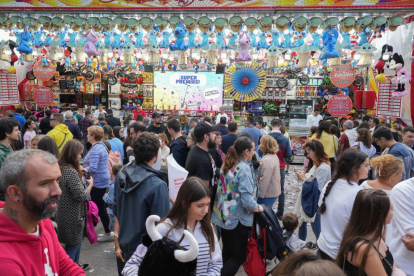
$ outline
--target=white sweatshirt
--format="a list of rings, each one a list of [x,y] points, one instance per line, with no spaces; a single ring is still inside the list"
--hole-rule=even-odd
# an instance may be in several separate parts
[[[201,225],[198,221],[194,232],[189,228],[185,229],[193,234],[197,241],[199,246],[199,254],[197,258],[197,276],[220,276],[222,265],[223,267],[222,254],[218,240],[214,233],[215,245],[215,251],[210,254],[210,248],[208,242],[202,232]],[[146,247],[141,244],[126,264],[122,273],[125,276],[134,276],[138,275],[139,267],[144,256],[146,256],[139,252],[146,252]],[[156,228],[162,236],[165,236],[171,227],[172,223],[170,219],[166,219],[166,221],[157,225]],[[173,229],[169,234],[168,238],[176,242],[180,241],[183,236],[183,229]],[[189,250],[189,243],[185,235],[180,244],[186,249]]]

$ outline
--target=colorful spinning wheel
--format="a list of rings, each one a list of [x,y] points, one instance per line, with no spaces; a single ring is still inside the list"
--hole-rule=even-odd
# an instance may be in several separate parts
[[[260,98],[266,86],[266,76],[265,72],[262,68],[257,62],[253,61],[252,63],[246,66],[242,66],[234,64],[229,67],[226,71],[224,82],[225,94],[230,96],[236,100],[242,102],[247,102],[255,100]]]

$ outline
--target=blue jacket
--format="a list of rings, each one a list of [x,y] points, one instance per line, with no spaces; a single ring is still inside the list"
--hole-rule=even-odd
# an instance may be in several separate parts
[[[186,161],[189,150],[187,146],[186,137],[184,136],[180,136],[171,143],[170,150],[170,154],[172,154],[175,160],[181,167],[185,168]]]
[[[86,170],[88,170],[93,178],[94,183],[94,187],[102,189],[103,188],[107,188],[110,182],[110,174],[108,164],[109,160],[109,152],[106,146],[101,142],[99,142],[92,146],[87,155],[86,155],[84,159],[84,166]]]
[[[23,125],[25,124],[26,120],[22,115],[18,114],[14,114],[14,119],[18,120],[20,124],[19,129],[21,130]]]
[[[145,225],[148,216],[155,214],[162,218],[168,213],[170,204],[167,183],[164,181],[166,173],[154,169],[144,164],[138,164],[131,162],[124,166],[118,173],[115,179],[115,202],[113,211],[120,224],[119,243],[124,255],[126,262],[132,256],[139,244],[141,244],[141,237],[147,233]]]
[[[268,135],[272,136],[277,141],[279,148],[279,152],[278,150],[277,155],[279,158],[280,164],[280,168],[281,170],[285,169],[286,164],[285,160],[291,157],[292,156],[292,152],[290,142],[289,144],[289,139],[283,135],[280,131],[273,131],[268,134]]]
[[[71,121],[67,120],[66,119],[64,123],[67,127],[68,125],[69,130],[72,134],[74,139],[76,139],[81,140],[83,137],[82,132],[80,130],[79,126],[75,123]]]
[[[252,226],[254,214],[249,210],[254,210],[258,208],[257,199],[258,193],[257,182],[252,164],[243,160],[228,171],[226,176],[221,172],[212,214],[212,222],[222,228],[230,230],[235,228],[239,222],[243,225],[248,227]]]
[[[124,155],[123,144],[121,140],[116,137],[106,141],[109,143],[110,143],[112,152],[113,151],[116,151],[120,153],[121,155],[121,159],[120,161],[123,165]]]

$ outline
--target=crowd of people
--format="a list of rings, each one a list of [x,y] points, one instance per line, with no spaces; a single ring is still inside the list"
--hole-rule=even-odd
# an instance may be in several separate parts
[[[414,275],[414,150],[414,128],[396,123],[392,126],[366,115],[360,123],[349,120],[342,123],[324,120],[316,111],[308,120],[310,127],[308,139],[303,146],[306,158],[302,170],[288,168],[293,156],[289,135],[282,120],[276,117],[268,124],[247,116],[245,127],[239,132],[237,122],[229,120],[223,109],[214,120],[210,117],[188,119],[186,115],[171,117],[164,124],[162,114],[154,112],[149,120],[139,104],[123,121],[113,116],[113,111],[100,105],[94,113],[87,109],[83,117],[76,109],[62,113],[47,109],[41,121],[19,108],[14,112],[9,110],[0,121],[0,209],[0,255],[2,275],[84,275],[90,264],[80,263],[81,244],[85,236],[92,242],[114,242],[118,275],[138,275],[147,251],[145,237],[167,237],[192,253],[192,239],[187,236],[189,232],[199,245],[195,275],[235,275],[246,260],[246,255],[255,215],[263,211],[265,203],[274,209],[275,216],[283,227],[289,254],[273,271],[271,275]],[[175,198],[170,195],[168,182],[170,157],[189,173]],[[285,179],[287,174],[294,174],[301,186],[294,209],[289,213],[285,208]],[[317,250],[304,249],[307,239],[308,222],[316,238]],[[147,219],[155,214],[162,220],[149,232]],[[98,217],[104,232],[97,236],[95,229]],[[176,254],[177,260],[190,261],[187,256]],[[309,209],[311,202],[318,207],[310,216]]]

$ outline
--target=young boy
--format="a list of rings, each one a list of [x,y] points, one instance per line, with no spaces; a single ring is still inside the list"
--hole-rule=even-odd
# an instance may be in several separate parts
[[[283,235],[286,241],[286,245],[294,252],[296,252],[300,250],[306,243],[305,241],[299,239],[297,235],[293,232],[298,228],[298,224],[299,224],[297,215],[292,213],[288,213],[283,216],[282,221],[284,227],[284,231]]]
[[[113,212],[114,198],[114,181],[116,180],[112,180],[109,185],[108,192],[103,196],[103,200],[108,204],[108,214],[110,217],[110,223],[109,228],[112,232],[114,229],[114,216]],[[123,166],[121,163],[117,163],[112,166],[112,172],[114,176],[116,176]]]

